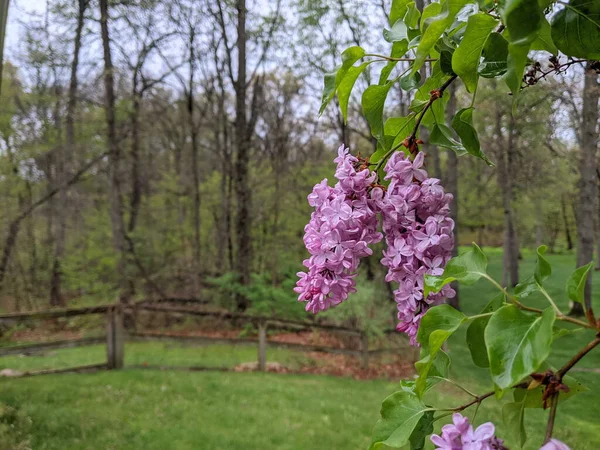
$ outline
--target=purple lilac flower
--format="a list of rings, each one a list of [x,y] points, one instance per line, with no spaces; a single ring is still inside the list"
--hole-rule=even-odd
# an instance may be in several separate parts
[[[540,450],[570,450],[570,449],[567,445],[562,442],[555,439],[551,439],[550,441],[540,448]]]
[[[299,279],[294,290],[299,294],[298,301],[307,302],[306,310],[315,313],[336,305],[347,299],[348,295],[355,290],[355,276],[361,258],[373,253],[368,246],[381,240],[383,235],[378,231],[377,204],[383,197],[383,191],[379,188],[371,188],[377,176],[369,170],[360,168],[360,161],[351,155],[343,145],[338,149],[338,157],[333,161],[337,163],[336,177],[339,181],[334,187],[330,187],[326,179],[314,186],[312,193],[308,197],[309,204],[315,208],[305,229],[304,242],[311,256],[304,263],[308,270],[298,273]]]
[[[397,152],[391,156],[385,167],[386,179],[391,181],[384,197],[378,202],[383,218],[383,229],[385,233],[387,246],[381,263],[389,269],[385,281],[398,283],[399,287],[394,293],[398,308],[398,330],[410,335],[412,345],[417,345],[416,337],[421,318],[431,306],[440,303],[443,298],[451,298],[456,294],[450,286],[445,286],[441,292],[423,297],[424,274],[440,275],[451,256],[454,243],[453,236],[454,221],[449,217],[449,205],[453,196],[445,192],[438,179],[428,177],[427,172],[423,169],[424,155],[419,152],[412,163],[403,153]]]
[[[506,450],[502,440],[498,438],[494,435],[495,431],[494,425],[490,422],[485,423],[474,429],[467,418],[456,412],[453,416],[453,424],[449,424],[442,427],[441,435],[432,435],[430,439],[437,449],[444,450]]]

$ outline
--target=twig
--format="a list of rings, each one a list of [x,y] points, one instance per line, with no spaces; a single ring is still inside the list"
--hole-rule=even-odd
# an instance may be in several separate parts
[[[439,409],[439,411],[443,411],[460,412],[476,404],[480,404],[484,400],[494,395],[496,391],[491,391],[476,397],[471,401],[463,405],[454,408],[444,409]],[[512,386],[512,388],[527,388],[529,384],[525,382],[521,383]]]
[[[425,115],[428,110],[436,100],[442,97],[444,92],[450,85],[450,84],[459,76],[455,74],[448,79],[439,89],[431,91],[431,95],[429,100],[424,107],[420,114],[417,118],[414,129],[408,139],[410,145],[410,141],[414,140],[419,127]]]
[[[600,336],[596,336],[594,340],[589,343],[574,356],[561,368],[556,372],[555,376],[558,383],[562,383],[562,379],[568,371],[588,353],[600,344]],[[550,441],[553,431],[557,409],[559,394],[557,390],[551,397],[551,404],[545,436],[544,444]]]
[[[368,53],[364,55],[364,56],[381,58],[389,61],[400,62],[414,62],[417,58],[403,57],[398,58],[394,57],[389,57],[384,55]],[[433,58],[427,58],[423,61],[428,62],[435,62],[439,59]]]
[[[600,344],[600,336],[597,336],[594,340],[589,343],[583,348],[570,360],[560,369],[558,370],[556,374],[560,381],[565,374],[580,360],[588,353]]]
[[[557,392],[551,397],[551,404],[549,416],[544,441],[544,445],[551,440],[552,434],[556,415],[558,402],[558,397],[559,393]]]

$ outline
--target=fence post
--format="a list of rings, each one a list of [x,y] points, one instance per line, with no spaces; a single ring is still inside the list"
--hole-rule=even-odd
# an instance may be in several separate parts
[[[258,370],[262,372],[266,371],[266,348],[267,344],[266,327],[266,323],[262,321],[259,324],[259,328],[258,351]]]
[[[369,351],[368,336],[365,331],[361,332],[361,341],[362,361],[362,365],[363,369],[368,369],[369,365]]]
[[[109,370],[120,369],[124,366],[124,338],[123,315],[123,308],[119,305],[115,305],[110,307],[107,313],[106,333],[107,343],[107,365]]]

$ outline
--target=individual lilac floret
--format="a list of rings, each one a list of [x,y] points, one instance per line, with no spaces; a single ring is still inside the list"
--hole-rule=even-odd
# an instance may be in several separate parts
[[[315,313],[325,310],[346,300],[349,294],[355,291],[355,276],[361,258],[373,254],[368,246],[381,240],[383,235],[378,232],[377,204],[383,197],[382,189],[370,187],[377,177],[369,170],[361,167],[361,162],[350,154],[343,144],[338,151],[338,157],[333,161],[337,163],[336,177],[339,181],[333,188],[329,186],[326,179],[314,186],[312,193],[308,197],[308,203],[315,208],[305,229],[304,243],[311,256],[304,263],[308,270],[298,273],[299,278],[295,290],[299,295],[298,300],[307,302],[306,310]]]
[[[439,293],[431,294],[424,298],[424,274],[441,275],[444,267],[452,255],[454,222],[449,216],[452,195],[445,193],[438,179],[428,177],[427,172],[423,169],[424,155],[419,152],[412,163],[402,152],[396,152],[390,158],[385,166],[386,178],[390,183],[385,195],[378,204],[383,216],[383,230],[386,236],[387,247],[383,254],[382,264],[389,268],[385,281],[398,283],[399,287],[394,293],[398,308],[399,323],[397,329],[408,334],[413,345],[418,345],[416,338],[421,318],[430,307],[441,302],[443,298],[451,298],[456,294],[450,286],[445,286]]]
[[[456,412],[453,416],[453,424],[443,425],[441,435],[432,435],[430,439],[437,449],[446,450],[507,450],[502,441],[494,435],[495,431],[494,425],[490,422],[485,423],[474,429],[467,418]]]
[[[551,439],[551,440],[540,448],[540,450],[570,450],[570,449],[567,445],[562,442],[555,439]]]

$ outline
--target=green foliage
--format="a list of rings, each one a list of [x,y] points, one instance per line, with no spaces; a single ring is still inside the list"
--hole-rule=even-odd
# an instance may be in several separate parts
[[[571,301],[583,304],[585,286],[587,281],[588,275],[594,264],[595,263],[591,262],[581,267],[580,267],[573,272],[567,281],[566,288],[567,296]]]
[[[438,292],[446,285],[454,281],[459,281],[468,285],[477,282],[481,277],[486,276],[487,262],[487,258],[481,249],[477,244],[473,243],[470,250],[450,260],[447,264],[441,276],[437,276],[425,275],[425,285],[424,296],[426,296],[431,292]]]
[[[560,51],[569,56],[590,59],[600,59],[600,3],[592,0],[571,0],[567,3],[563,3],[564,7],[552,17],[551,34],[552,39]]]
[[[409,442],[413,432],[428,409],[421,401],[416,394],[404,390],[396,392],[385,399],[382,405],[381,412],[381,417],[378,421],[373,431],[373,439],[370,449],[375,450],[383,448],[386,446],[397,448],[404,446]]]
[[[519,442],[522,449],[527,439],[524,421],[525,413],[524,415],[525,409],[524,402],[507,402],[502,409],[502,417],[506,428],[510,434],[511,437]]]
[[[470,16],[468,20],[466,29],[460,45],[453,54],[452,59],[452,69],[462,80],[468,92],[473,92],[476,88],[481,54],[490,34],[498,26],[498,21],[489,15],[483,13],[479,13]]]
[[[547,308],[541,315],[524,312],[513,305],[507,305],[494,312],[485,330],[485,343],[487,347],[491,376],[496,386],[501,389],[508,389],[539,368],[549,355],[552,342],[555,313],[552,308]]]
[[[491,318],[487,313],[492,313],[501,308],[505,302],[505,294],[501,293],[495,297],[482,309],[480,314],[485,315],[472,320],[467,330],[466,337],[467,345],[470,351],[472,359],[475,365],[482,368],[489,368],[489,362],[485,340],[485,330]]]
[[[427,358],[426,362],[420,366],[418,371],[419,375],[416,385],[416,391],[417,395],[422,396],[426,387],[426,382],[430,369],[433,365],[438,353],[446,341],[459,327],[466,320],[466,316],[449,305],[441,305],[432,308],[422,317],[417,338],[422,347],[421,354],[421,358]]]
[[[477,133],[473,125],[473,114],[474,108],[465,108],[458,111],[455,115],[452,121],[452,126],[461,140],[468,153],[481,159],[486,162],[490,166],[494,166],[494,165],[481,150],[481,147]]]

